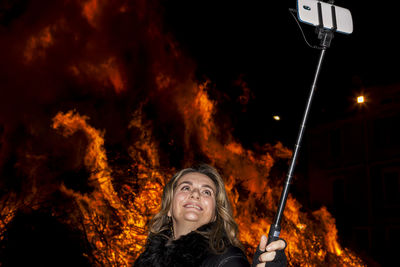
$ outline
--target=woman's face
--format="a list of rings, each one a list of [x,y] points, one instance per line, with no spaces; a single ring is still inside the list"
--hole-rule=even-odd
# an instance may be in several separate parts
[[[173,217],[174,224],[183,225],[188,223],[194,226],[195,229],[214,220],[215,219],[216,201],[215,202],[216,187],[213,181],[206,175],[200,173],[193,172],[184,175],[178,180],[171,207],[168,215]]]

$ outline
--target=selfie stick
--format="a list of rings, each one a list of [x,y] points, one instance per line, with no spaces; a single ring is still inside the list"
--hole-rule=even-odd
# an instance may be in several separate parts
[[[322,10],[320,2],[318,2],[319,25],[316,29],[318,34],[318,39],[321,39],[320,47],[321,51],[317,67],[308,100],[303,117],[300,129],[298,135],[297,140],[288,171],[283,189],[281,195],[277,211],[273,223],[270,228],[268,235],[268,244],[274,241],[278,240],[281,229],[281,222],[289,191],[289,189],[300,147],[304,133],[305,128],[316,86],[321,67],[327,48],[329,48],[333,35],[336,30],[336,21],[335,8],[332,4],[332,11],[333,29],[327,29],[323,27]],[[333,0],[328,3],[333,4]]]

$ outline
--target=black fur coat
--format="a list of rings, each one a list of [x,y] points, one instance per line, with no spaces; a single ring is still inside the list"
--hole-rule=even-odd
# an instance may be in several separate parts
[[[243,252],[238,248],[230,246],[223,254],[217,255],[211,252],[209,248],[209,243],[207,239],[200,234],[192,232],[176,240],[170,241],[168,237],[171,235],[171,231],[166,231],[161,234],[149,236],[144,252],[139,257],[134,264],[134,267],[149,267],[154,266],[161,267],[166,266],[170,267],[193,266],[236,266],[245,267],[250,266]],[[206,225],[199,228],[200,231],[207,230],[211,225]],[[227,265],[223,265],[224,261]]]
[[[171,232],[169,230],[157,235],[150,235],[146,244],[145,250],[134,263],[134,267],[181,267],[185,266],[196,267],[250,267],[248,260],[242,250],[233,246],[228,246],[225,252],[221,254],[215,254],[210,250],[208,240],[200,234],[194,231],[175,240],[170,240]],[[284,250],[278,250],[274,260],[266,264],[267,267],[282,267],[287,266],[287,259]],[[252,267],[256,266],[258,262],[258,258],[262,253],[258,248],[254,256]],[[207,231],[212,227],[212,223],[199,227],[198,231]]]

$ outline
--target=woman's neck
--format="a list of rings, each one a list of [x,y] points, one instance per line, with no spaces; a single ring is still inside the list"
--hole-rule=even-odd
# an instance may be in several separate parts
[[[199,228],[201,225],[196,224],[198,223],[187,222],[179,224],[175,222],[172,224],[174,225],[173,229],[174,233],[174,238],[175,240],[180,238],[181,236],[186,235],[191,232]]]

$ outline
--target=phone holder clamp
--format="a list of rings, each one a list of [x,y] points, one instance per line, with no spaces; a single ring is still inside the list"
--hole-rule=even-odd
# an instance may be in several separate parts
[[[333,27],[329,29],[325,28],[324,25],[322,13],[322,6],[320,2],[317,3],[318,14],[319,24],[316,29],[316,33],[318,34],[318,39],[322,40],[320,44],[323,50],[331,46],[330,45],[330,44],[334,36],[334,32],[337,30],[336,9],[335,11],[334,1],[329,1],[330,4],[332,4],[331,8],[331,12],[332,22]]]

